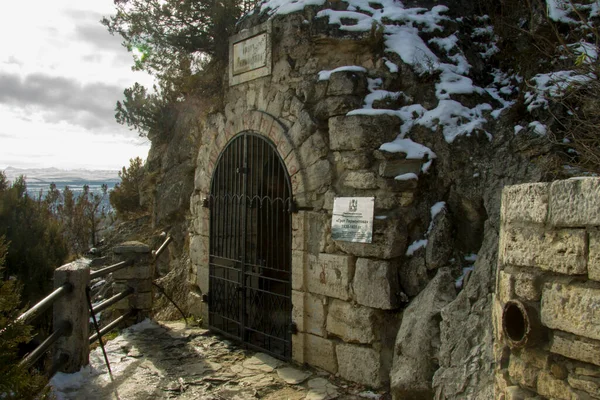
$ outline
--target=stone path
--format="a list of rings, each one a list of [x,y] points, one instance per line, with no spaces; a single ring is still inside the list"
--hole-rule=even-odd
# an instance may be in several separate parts
[[[315,400],[338,399],[342,400],[389,399],[389,394],[370,391],[359,385],[338,379],[325,372],[290,365],[265,354],[242,349],[202,328],[187,328],[181,322],[169,322],[157,323],[147,320],[135,326],[122,331],[121,335],[105,344],[115,382],[110,380],[100,347],[90,352],[90,365],[75,374],[58,374],[50,381],[58,400],[93,399],[145,400],[154,399],[172,399],[241,400],[245,399],[290,400]]]

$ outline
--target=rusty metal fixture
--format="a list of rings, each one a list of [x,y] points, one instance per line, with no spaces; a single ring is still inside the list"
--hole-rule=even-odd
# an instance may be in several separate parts
[[[518,300],[508,300],[503,308],[502,319],[502,326],[503,332],[508,344],[512,348],[520,348],[532,346],[541,341],[545,335],[545,330],[540,321],[538,311],[533,307]]]

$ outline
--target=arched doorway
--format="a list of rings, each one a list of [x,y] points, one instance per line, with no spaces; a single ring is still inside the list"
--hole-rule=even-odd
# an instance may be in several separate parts
[[[290,177],[275,147],[268,139],[255,133],[244,132],[231,139],[220,155],[212,177],[210,199],[209,300],[209,327],[253,347],[284,359],[291,358],[291,214],[292,206]]]

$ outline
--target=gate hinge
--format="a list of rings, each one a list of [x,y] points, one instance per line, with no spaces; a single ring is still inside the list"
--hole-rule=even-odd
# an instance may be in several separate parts
[[[246,167],[237,167],[236,170],[237,173],[246,174],[248,172],[248,168]]]
[[[205,208],[209,208],[211,207],[211,203],[210,198],[207,197],[202,199],[202,207]]]
[[[298,333],[298,329],[296,324],[295,322],[291,322],[290,325],[290,333],[292,334],[296,334]]]
[[[202,295],[202,299],[201,297],[203,303],[209,303],[210,298],[210,294],[208,291],[207,293]]]

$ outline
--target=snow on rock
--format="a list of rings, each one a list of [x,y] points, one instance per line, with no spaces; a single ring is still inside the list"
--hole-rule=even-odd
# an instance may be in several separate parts
[[[402,174],[395,177],[395,180],[399,181],[418,180],[418,176],[414,173],[404,173],[406,174]]]
[[[409,245],[406,251],[406,256],[412,256],[415,252],[421,248],[427,247],[426,246],[429,240],[425,239],[420,239],[416,241]]]
[[[341,66],[343,67],[339,67],[332,70],[325,70],[321,71],[318,73],[319,81],[326,81],[330,79],[331,74],[335,73],[336,72],[346,71],[355,72],[366,72],[366,68],[359,66]]]
[[[538,135],[542,136],[546,134],[547,132],[547,126],[538,121],[532,121],[528,126],[533,129],[533,132]]]
[[[396,138],[393,142],[385,143],[380,146],[380,150],[392,153],[406,153],[406,159],[416,159],[418,160],[423,159],[427,156],[429,159],[433,159],[437,157],[435,153],[431,149],[408,138]]]
[[[533,91],[529,91],[525,93],[525,103],[529,112],[541,107],[545,109],[548,107],[548,100],[552,97],[556,98],[564,95],[568,88],[572,86],[584,84],[595,78],[592,76],[579,74],[571,70],[566,71],[559,71],[548,73],[538,74],[531,79],[531,84]]]

